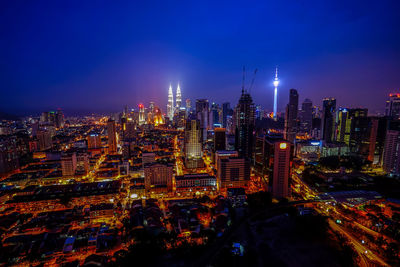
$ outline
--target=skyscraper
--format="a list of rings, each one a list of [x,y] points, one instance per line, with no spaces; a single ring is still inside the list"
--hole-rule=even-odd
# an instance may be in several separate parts
[[[202,160],[202,150],[201,131],[200,124],[199,120],[193,119],[188,119],[186,123],[185,132],[184,148],[185,156],[185,164],[187,168],[196,168],[201,166]]]
[[[145,115],[145,109],[143,104],[139,104],[139,125],[141,125],[145,124],[146,120]]]
[[[399,119],[400,117],[400,94],[392,94],[392,92],[389,96],[389,100],[386,101],[386,106],[385,115],[391,117],[395,119]]]
[[[207,131],[210,126],[209,123],[209,103],[207,99],[197,99],[196,102],[196,116],[199,121],[200,121],[201,135],[202,142],[205,142],[207,139]]]
[[[279,82],[278,75],[278,68],[276,68],[275,77],[273,84],[274,84],[274,100],[273,115],[273,119],[276,120],[277,120],[277,101],[278,87],[280,80]]]
[[[174,101],[173,96],[172,87],[170,84],[168,94],[167,115],[167,116],[172,122],[174,115]]]
[[[305,133],[306,133],[309,135],[311,135],[312,124],[313,114],[312,115],[313,110],[312,101],[309,99],[305,99],[303,103],[302,104],[302,108],[300,114],[300,132]]]
[[[116,126],[115,121],[114,121],[110,119],[107,123],[108,142],[108,150],[110,154],[118,152],[117,151],[117,141],[116,130]]]
[[[255,108],[254,104],[250,95],[247,91],[242,88],[242,93],[238,103],[235,109],[234,115],[235,135],[235,147],[241,157],[248,159],[252,158],[253,146],[254,140],[255,118]]]
[[[186,99],[186,111],[188,116],[190,114],[192,110],[191,101],[190,99]]]
[[[292,158],[291,160],[292,150],[292,145],[285,141],[279,141],[268,144],[272,146],[273,155],[270,166],[271,170],[270,180],[270,184],[273,197],[280,198],[285,198],[290,196],[290,182],[289,184],[291,170],[291,166]]]
[[[217,178],[220,188],[244,187],[248,186],[248,182],[250,179],[250,164],[248,160],[240,157],[230,157],[228,158],[223,158],[218,160],[218,165]]]
[[[336,110],[336,99],[334,98],[327,98],[323,99],[323,104],[322,125],[322,139],[326,142],[332,142],[334,134],[334,118]]]
[[[399,174],[400,172],[400,155],[399,157],[400,151],[400,131],[398,130],[388,130],[386,134],[386,138],[385,142],[383,158],[383,170],[388,173]]]
[[[229,102],[226,102],[222,104],[222,125],[225,129],[227,126],[227,116],[230,115],[231,111],[230,104]]]
[[[226,148],[226,129],[224,128],[215,128],[214,131],[214,151],[225,150]]]
[[[289,102],[286,108],[285,119],[285,139],[293,143],[296,137],[297,130],[298,126],[298,100],[299,96],[297,90],[293,89],[290,89],[289,100]]]
[[[214,127],[219,127],[214,125],[218,124],[216,125],[220,124],[220,108],[218,104],[213,102],[211,108],[211,117],[212,123],[209,123]]]
[[[176,94],[176,108],[178,111],[181,106],[182,99],[181,98],[181,91],[179,83],[178,84]]]

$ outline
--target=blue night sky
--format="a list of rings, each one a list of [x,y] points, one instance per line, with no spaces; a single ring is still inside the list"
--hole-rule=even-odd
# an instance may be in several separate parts
[[[236,1],[194,1],[14,1],[0,2],[0,110],[17,112],[61,108],[67,111],[112,111],[121,110],[125,104],[131,107],[143,102],[147,107],[149,101],[154,101],[165,111],[169,83],[173,83],[175,91],[177,81],[181,84],[183,99],[207,98],[218,103],[229,101],[234,105],[239,100],[243,65],[247,67],[247,81],[249,85],[254,69],[258,68],[257,79],[251,92],[255,102],[272,111],[273,93],[272,82],[275,66],[279,66],[281,83],[279,98],[279,111],[287,102],[290,87],[298,89],[301,101],[307,97],[319,106],[323,97],[337,97],[338,106],[349,107],[366,106],[373,112],[383,109],[388,92],[400,92],[400,6],[394,1]]]

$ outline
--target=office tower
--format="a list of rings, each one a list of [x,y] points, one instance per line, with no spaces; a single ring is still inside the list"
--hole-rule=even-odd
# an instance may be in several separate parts
[[[111,154],[116,153],[117,151],[117,139],[116,126],[115,121],[114,121],[110,119],[107,123],[108,144],[108,153]]]
[[[273,118],[276,122],[277,118],[277,103],[278,91],[278,87],[280,80],[279,82],[278,75],[278,70],[276,67],[275,78],[273,83],[274,85],[274,101],[273,114]]]
[[[142,162],[143,166],[148,163],[154,163],[156,161],[155,158],[156,154],[154,153],[142,153]]]
[[[284,133],[285,135],[285,139],[293,143],[295,141],[298,125],[298,100],[299,96],[297,90],[293,89],[290,89],[289,100],[289,102],[286,108],[285,119],[285,129]]]
[[[171,85],[169,86],[168,97],[167,112],[167,116],[171,122],[173,120],[174,112],[174,101],[173,96],[172,87]]]
[[[74,177],[77,166],[77,160],[76,153],[74,152],[67,152],[62,155],[61,160],[62,175],[65,177],[72,176]]]
[[[247,187],[250,179],[250,162],[244,158],[234,157],[225,158],[219,159],[218,164],[218,168],[217,175],[218,183],[220,188],[244,187]]]
[[[202,148],[201,131],[200,124],[199,120],[193,119],[188,119],[186,123],[185,132],[184,146],[185,160],[185,166],[188,168],[197,168],[203,166],[202,155]]]
[[[383,158],[383,169],[385,172],[397,175],[400,174],[400,131],[398,130],[388,130],[386,134],[386,137]]]
[[[186,99],[185,103],[186,101],[186,110],[188,116],[191,112],[192,110],[191,100],[190,99]]]
[[[214,151],[225,150],[226,148],[226,129],[224,128],[215,128],[214,131]]]
[[[207,131],[210,127],[209,108],[209,103],[207,99],[197,99],[196,102],[196,116],[199,121],[200,121],[201,137],[202,142],[205,142],[207,139]]]
[[[57,128],[61,128],[64,127],[64,115],[61,109],[58,109],[55,114],[55,125]]]
[[[44,130],[38,130],[36,136],[38,140],[39,148],[41,150],[46,150],[52,147],[52,135],[50,131]]]
[[[321,129],[322,135],[322,140],[323,140],[328,143],[332,142],[333,138],[334,130],[334,121],[336,109],[336,99],[334,98],[324,98],[323,101],[322,122],[322,131]]]
[[[176,108],[178,111],[181,106],[182,99],[181,96],[181,91],[179,83],[178,84],[176,94]]]
[[[215,152],[215,167],[218,171],[219,161],[222,159],[230,158],[230,157],[234,158],[239,156],[239,155],[237,151],[228,151],[220,150]]]
[[[154,102],[150,102],[149,105],[149,112],[153,114],[154,114],[155,108],[155,103]]]
[[[219,105],[213,102],[211,108],[211,120],[210,125],[214,126],[212,127],[216,127],[220,126],[220,110]]]
[[[222,104],[222,125],[225,129],[227,126],[227,117],[228,115],[232,115],[232,111],[230,107],[230,103],[228,102],[226,102]]]
[[[256,105],[256,109],[255,114],[256,119],[259,120],[263,117],[263,111],[261,107],[261,105]]]
[[[145,116],[145,109],[143,104],[139,104],[139,125],[141,125],[145,124],[146,121]]]
[[[290,143],[285,141],[279,141],[270,144],[273,151],[273,158],[270,167],[272,172],[272,176],[270,176],[270,182],[271,190],[273,197],[278,198],[285,198],[290,196],[290,182],[291,166],[292,158],[291,160],[292,151],[291,153],[292,147]]]
[[[186,120],[186,109],[185,107],[181,107],[175,111],[174,123],[177,128],[183,129],[185,128]]]
[[[87,136],[88,149],[95,149],[100,148],[102,147],[101,138],[100,134],[93,132]]]
[[[251,97],[249,93],[242,88],[242,93],[238,103],[235,109],[234,115],[235,135],[235,148],[239,153],[240,156],[248,159],[252,158],[254,140],[255,118],[255,109],[254,104]]]
[[[145,185],[145,189],[147,193],[163,193],[172,192],[173,165],[169,164],[149,163],[144,165]]]
[[[309,99],[305,99],[302,104],[302,109],[300,113],[300,132],[305,133],[311,136],[312,124],[313,114],[313,110],[312,101]]]
[[[136,135],[136,125],[132,120],[128,120],[126,124],[125,129],[124,138],[129,139],[134,138]]]
[[[161,112],[160,108],[156,107],[155,106],[154,118],[153,122],[155,126],[157,126],[165,123],[164,118]]]
[[[337,142],[345,143],[345,144],[349,145],[350,143],[350,137],[352,125],[352,121],[349,110],[346,108],[340,108],[337,110],[336,121],[336,129],[335,138]]]
[[[391,93],[390,95],[389,93],[389,98],[386,102],[386,104],[385,115],[391,117],[395,119],[399,119],[400,117],[400,94],[395,94]]]
[[[76,171],[78,171],[82,174],[87,174],[89,170],[89,157],[87,153],[85,152],[77,152],[76,155]]]

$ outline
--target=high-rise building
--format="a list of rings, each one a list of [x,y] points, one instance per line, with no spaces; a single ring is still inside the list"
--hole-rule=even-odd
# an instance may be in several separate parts
[[[39,148],[41,150],[46,150],[52,147],[52,135],[50,131],[44,130],[38,130],[36,136],[38,140]]]
[[[64,115],[61,109],[58,109],[55,114],[55,125],[57,128],[61,128],[64,127]]]
[[[173,96],[172,87],[171,85],[169,86],[168,97],[167,112],[167,116],[170,120],[171,121],[173,120],[174,112],[174,101]]]
[[[400,174],[400,131],[396,130],[388,130],[386,134],[386,137],[383,158],[383,168],[385,172],[395,174],[397,175]]]
[[[143,104],[139,104],[139,125],[142,125],[146,123],[145,112],[145,108]]]
[[[227,116],[232,115],[233,112],[232,111],[230,107],[230,103],[228,102],[226,102],[222,104],[222,125],[225,129],[227,126]]]
[[[184,148],[185,158],[185,164],[187,168],[196,168],[202,166],[202,148],[201,131],[200,124],[199,120],[193,119],[188,119],[186,123],[185,132]]]
[[[145,189],[147,193],[165,193],[172,192],[173,165],[169,164],[149,163],[144,165],[145,185]]]
[[[322,139],[326,142],[332,142],[334,135],[334,121],[336,109],[336,99],[334,98],[325,98],[324,100],[323,98],[322,127]]]
[[[213,121],[209,124],[212,125],[214,127],[216,127],[221,126],[220,117],[220,108],[218,104],[213,102],[211,108],[211,121]]]
[[[192,110],[191,100],[190,99],[186,99],[186,111],[188,116],[190,114]]]
[[[248,159],[252,158],[254,139],[255,119],[255,109],[254,104],[251,97],[249,93],[242,88],[242,93],[238,103],[235,109],[234,115],[235,135],[235,148],[239,153],[240,156]]]
[[[117,139],[116,126],[115,121],[110,119],[107,123],[108,144],[108,151],[110,154],[118,152],[117,151]]]
[[[93,132],[87,136],[88,149],[94,149],[101,148],[102,144],[101,143],[101,138],[100,134]]]
[[[273,114],[273,118],[276,122],[277,118],[277,105],[278,91],[278,87],[280,80],[279,82],[278,75],[278,70],[276,67],[274,82],[273,81],[274,87],[274,101]]]
[[[395,119],[399,119],[400,117],[400,94],[395,94],[391,93],[389,96],[389,98],[386,102],[386,106],[385,115],[391,117]]]
[[[196,116],[199,121],[200,121],[201,137],[202,142],[205,142],[207,139],[207,131],[210,127],[209,105],[209,103],[207,99],[197,99],[196,102]]]
[[[126,139],[130,139],[135,137],[136,133],[136,125],[132,120],[128,120],[125,127],[125,131],[124,136]]]
[[[261,105],[256,105],[255,116],[257,120],[258,120],[262,119],[263,115],[263,111]]]
[[[297,90],[293,89],[290,89],[289,100],[289,102],[286,108],[285,119],[285,139],[293,143],[295,140],[298,127],[298,100],[299,96]]]
[[[219,159],[218,163],[218,167],[217,176],[219,187],[222,188],[247,187],[250,179],[250,162],[244,158],[238,157],[231,157]]]
[[[225,150],[226,148],[226,129],[224,128],[215,128],[214,131],[214,151]]]
[[[152,152],[147,152],[149,153],[142,153],[142,162],[143,166],[148,163],[153,163],[157,161],[155,160],[156,154]]]
[[[181,106],[182,99],[180,86],[178,82],[178,84],[176,94],[176,108],[178,111]]]
[[[72,176],[74,177],[77,166],[77,160],[76,153],[74,152],[67,152],[62,155],[61,160],[62,175],[65,177]]]
[[[336,119],[336,131],[335,135],[336,137],[336,141],[339,142],[344,143],[348,145],[350,144],[350,137],[352,125],[352,121],[349,110],[346,108],[340,108],[337,110]]]
[[[311,136],[312,125],[313,115],[313,110],[312,101],[309,99],[305,99],[302,104],[302,108],[300,114],[300,132],[305,133]]]

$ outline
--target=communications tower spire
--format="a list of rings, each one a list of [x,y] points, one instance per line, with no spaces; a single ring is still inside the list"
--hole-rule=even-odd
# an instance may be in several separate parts
[[[278,69],[276,66],[275,77],[273,82],[274,88],[274,101],[273,114],[273,118],[276,122],[277,118],[277,101],[278,87],[280,80],[279,82],[278,75]]]

